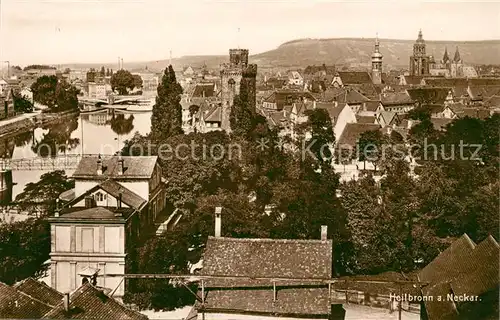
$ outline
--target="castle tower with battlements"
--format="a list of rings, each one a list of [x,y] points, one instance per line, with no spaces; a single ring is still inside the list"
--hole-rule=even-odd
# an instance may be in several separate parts
[[[221,89],[222,111],[222,121],[221,126],[223,130],[230,131],[230,121],[229,119],[232,106],[233,108],[234,97],[240,93],[241,86],[243,85],[247,88],[248,96],[251,104],[255,109],[256,103],[256,84],[257,64],[248,64],[248,59],[249,53],[248,49],[229,49],[229,63],[223,64],[221,67]]]

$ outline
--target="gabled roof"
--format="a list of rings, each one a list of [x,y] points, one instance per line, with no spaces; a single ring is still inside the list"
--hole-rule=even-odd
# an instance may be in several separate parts
[[[397,114],[396,112],[388,111],[382,111],[379,116],[383,118],[385,123],[388,125],[393,121],[396,116],[397,118]]]
[[[362,71],[348,71],[346,72],[338,72],[338,74],[341,79],[343,85],[358,84],[364,84],[368,83],[372,84],[373,83],[370,76],[368,72]]]
[[[96,186],[116,198],[119,198],[121,193],[121,201],[127,205],[137,210],[139,210],[147,201],[137,194],[129,189],[123,186],[119,183],[111,179],[109,179]]]
[[[44,283],[36,280],[30,277],[14,285],[13,287],[18,290],[42,302],[51,306],[55,306],[60,303],[62,298],[63,298],[63,294],[50,287]]]
[[[243,280],[212,279],[205,282],[206,295],[203,310],[210,312],[234,313],[296,317],[300,316],[309,318],[320,316],[324,318],[329,314],[330,306],[328,295],[328,288],[324,285],[299,280],[304,278],[330,279],[332,274],[332,240],[325,240],[246,239],[224,238],[209,237],[204,253],[202,274],[209,275],[243,276],[250,277],[283,277],[298,278],[298,280],[283,282],[279,283],[278,299],[274,302],[272,282],[265,280]]]
[[[124,163],[124,173],[121,175],[118,174],[118,156],[101,156],[102,160],[102,175],[97,175],[97,166],[98,156],[84,156],[80,161],[73,175],[74,178],[103,179],[111,178],[118,179],[148,179],[152,176],[157,160],[157,156],[122,156]]]
[[[395,92],[393,93],[387,93],[382,95],[381,100],[382,105],[386,106],[395,105],[405,105],[414,104],[414,102],[408,94],[409,93],[403,92]]]
[[[80,319],[125,320],[144,320],[149,319],[145,315],[127,308],[123,305],[114,299],[109,297],[103,292],[93,286],[89,283],[86,283],[72,293],[70,296],[70,312],[65,312],[64,307],[62,303],[51,311],[44,315],[43,319]]]
[[[25,293],[5,284],[0,282],[0,318],[7,319],[38,319],[51,310],[52,306]]]
[[[379,130],[381,126],[377,124],[357,123],[347,123],[338,141],[338,145],[343,146],[341,145],[346,145],[350,146],[354,148],[356,145],[359,138],[362,133],[369,131]]]
[[[424,282],[429,282],[430,284],[422,288],[422,293],[426,296],[445,296],[450,293],[457,295],[465,293],[469,296],[477,296],[499,288],[499,269],[500,247],[494,238],[490,236],[477,246],[465,233],[461,238],[452,243],[453,244],[440,254],[419,273],[419,279]],[[458,313],[453,302],[446,299],[440,301],[434,299],[425,302],[426,310],[430,320],[439,319],[457,319]]]

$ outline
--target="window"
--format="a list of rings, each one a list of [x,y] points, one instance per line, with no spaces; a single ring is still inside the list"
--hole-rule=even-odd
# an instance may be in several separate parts
[[[106,200],[106,194],[100,193],[102,192],[98,192],[94,195],[94,199],[97,201],[102,201]]]

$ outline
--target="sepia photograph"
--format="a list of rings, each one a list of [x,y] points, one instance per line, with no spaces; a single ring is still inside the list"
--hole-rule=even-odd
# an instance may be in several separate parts
[[[500,1],[335,0],[0,0],[0,319],[207,320],[500,320]]]

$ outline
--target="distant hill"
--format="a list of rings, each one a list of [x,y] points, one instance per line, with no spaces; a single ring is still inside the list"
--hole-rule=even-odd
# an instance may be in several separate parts
[[[334,39],[300,39],[287,42],[273,50],[250,56],[250,62],[258,64],[260,68],[280,67],[297,68],[304,67],[308,65],[335,64],[347,64],[354,66],[367,67],[370,63],[370,58],[373,51],[375,38],[336,38]],[[437,62],[441,59],[446,46],[451,59],[458,45],[462,59],[468,64],[500,64],[500,40],[488,40],[486,41],[426,41],[428,55],[434,55]],[[380,50],[384,57],[384,65],[394,67],[407,67],[409,63],[409,58],[412,53],[414,40],[380,39]],[[228,55],[213,55],[207,56],[200,55],[196,56],[186,56],[172,59],[172,64],[176,70],[181,70],[186,66],[200,67],[205,63],[209,69],[218,68],[220,64],[229,61]],[[123,62],[126,69],[143,69],[147,66],[149,70],[162,71],[169,63],[169,58],[164,60],[140,62]],[[102,65],[116,70],[116,64],[110,64],[71,64],[61,65],[62,68],[98,68]]]
[[[339,38],[337,39],[304,39],[291,41],[281,45],[276,49],[252,56],[251,60],[260,66],[303,67],[309,65],[336,64],[369,65],[375,39],[351,38]],[[500,40],[492,40],[490,41],[467,41],[463,42],[453,41],[426,41],[428,55],[434,55],[437,62],[441,59],[446,46],[451,59],[458,45],[460,54],[466,64],[500,64]],[[384,57],[384,64],[396,67],[409,65],[409,58],[412,53],[414,40],[404,40],[380,39],[380,50]]]

